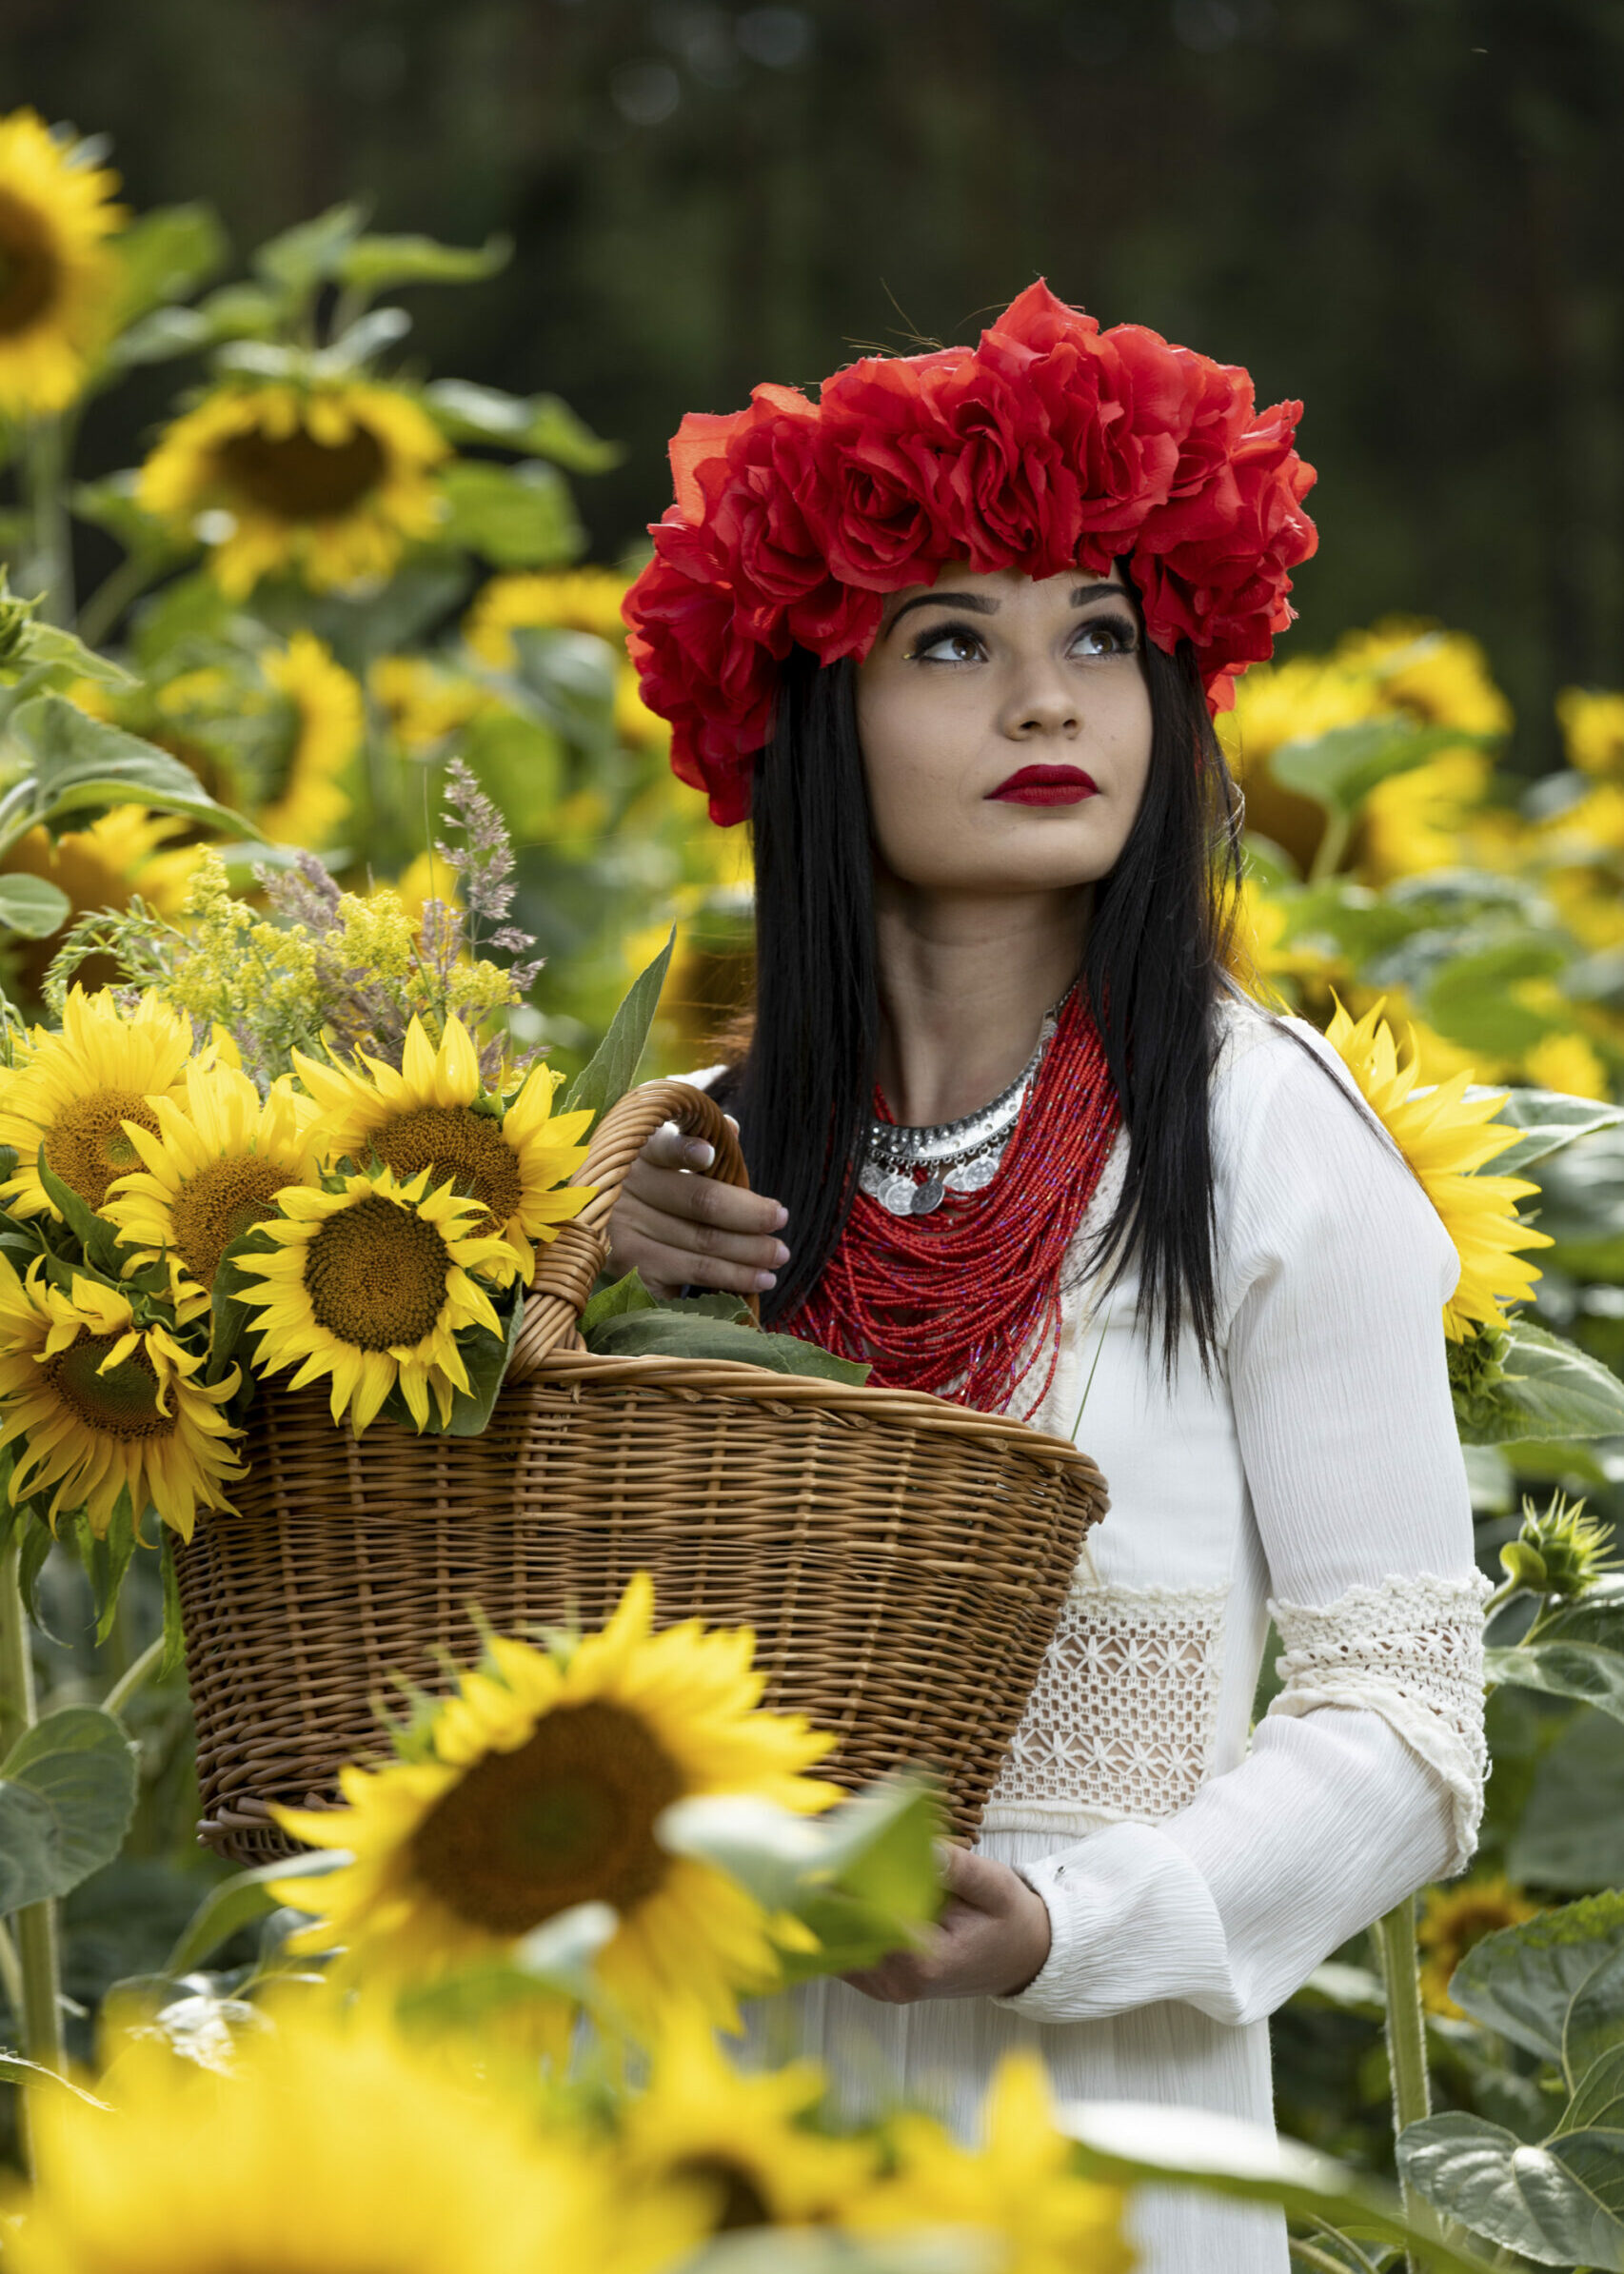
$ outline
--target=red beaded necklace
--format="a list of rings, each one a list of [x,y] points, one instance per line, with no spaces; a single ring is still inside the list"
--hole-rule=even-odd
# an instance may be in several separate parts
[[[1096,1027],[1079,985],[1067,998],[991,1184],[977,1193],[947,1193],[928,1216],[898,1216],[860,1189],[841,1240],[816,1286],[788,1324],[790,1331],[841,1355],[868,1362],[878,1386],[929,1392],[987,1412],[1005,1412],[1040,1357],[1048,1355],[1042,1389],[1026,1409],[1029,1417],[1046,1395],[1058,1361],[1060,1264],[1101,1173],[1119,1120],[1118,1099]],[[876,1117],[893,1118],[877,1089]]]

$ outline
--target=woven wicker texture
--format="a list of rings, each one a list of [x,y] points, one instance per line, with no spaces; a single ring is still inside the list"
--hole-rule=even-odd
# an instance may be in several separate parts
[[[606,1117],[581,1175],[599,1194],[541,1258],[512,1369],[483,1436],[446,1439],[377,1423],[359,1443],[332,1423],[320,1394],[263,1392],[250,1417],[238,1516],[205,1517],[178,1563],[208,1842],[243,1863],[289,1853],[267,1804],[331,1799],[340,1764],[383,1750],[375,1708],[401,1676],[438,1691],[449,1686],[444,1656],[466,1663],[479,1655],[478,1617],[505,1631],[563,1623],[602,1624],[637,1569],[653,1573],[660,1617],[753,1626],[771,1704],[802,1711],[840,1740],[830,1773],[850,1787],[908,1762],[941,1774],[957,1833],[973,1832],[1042,1662],[1084,1533],[1107,1505],[1098,1467],[1068,1442],[935,1399],[721,1363],[595,1356],[580,1347],[577,1310],[600,1265],[615,1189],[653,1129],[672,1118],[717,1146],[717,1174],[744,1181],[732,1131],[703,1094],[668,1082],[635,1092]]]

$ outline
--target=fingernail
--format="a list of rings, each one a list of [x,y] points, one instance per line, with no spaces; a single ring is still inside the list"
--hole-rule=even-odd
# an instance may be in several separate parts
[[[776,1275],[764,1272],[758,1272],[753,1276],[753,1283],[757,1292],[764,1293],[776,1287]]]
[[[714,1148],[705,1140],[693,1140],[685,1148],[685,1157],[693,1167],[703,1170],[711,1166],[715,1158]]]
[[[775,1265],[781,1266],[787,1263],[790,1259],[790,1251],[782,1242],[775,1242]]]
[[[788,1222],[788,1212],[781,1203],[777,1208],[775,1221],[772,1229],[776,1231],[782,1228]]]

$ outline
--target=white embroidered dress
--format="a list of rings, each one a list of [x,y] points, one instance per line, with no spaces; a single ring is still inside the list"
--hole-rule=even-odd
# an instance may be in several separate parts
[[[1064,1288],[1061,1360],[1037,1425],[1076,1434],[1107,1475],[1112,1508],[1079,1566],[1061,1623],[982,1827],[980,1849],[1016,1867],[1049,1908],[1053,1948],[1038,1978],[1020,1995],[881,2006],[835,1982],[762,2008],[761,2038],[822,2054],[853,2112],[907,2097],[969,2133],[986,2078],[1005,2048],[1040,2047],[1060,2097],[1185,2105],[1272,2121],[1267,2017],[1330,1951],[1418,1885],[1463,1869],[1476,1837],[1483,1774],[1480,1603],[1468,1492],[1454,1425],[1439,1315],[1458,1268],[1441,1223],[1392,1144],[1344,1095],[1349,1078],[1317,1035],[1231,1004],[1213,1094],[1220,1368],[1207,1384],[1188,1340],[1171,1391],[1136,1323],[1132,1279],[1102,1299],[1082,1276]],[[1284,2225],[1276,2214],[1163,2189],[1142,2196],[1135,2218],[1144,2274],[1287,2274]],[[1251,1710],[1270,1615],[1284,1641],[1281,1691],[1250,1737]],[[1120,1188],[1119,1157],[1109,1164],[1083,1235]]]

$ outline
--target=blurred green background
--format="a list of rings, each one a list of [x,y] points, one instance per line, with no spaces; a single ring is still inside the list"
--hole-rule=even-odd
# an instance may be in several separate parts
[[[862,346],[962,338],[1037,273],[1107,322],[1136,319],[1253,370],[1261,397],[1301,396],[1324,549],[1298,580],[1306,646],[1395,609],[1439,618],[1484,642],[1519,720],[1513,764],[1535,772],[1556,760],[1552,697],[1565,683],[1617,683],[1624,635],[1624,206],[1613,176],[1624,131],[1624,8],[1606,0],[817,0],[799,8],[675,0],[7,0],[0,20],[5,98],[109,136],[133,206],[209,197],[240,248],[347,195],[370,198],[376,224],[470,243],[500,230],[517,239],[516,264],[494,292],[411,295],[424,364],[522,391],[554,389],[629,450],[618,470],[579,486],[596,558],[612,558],[666,502],[663,442],[683,409],[733,407],[761,378],[813,382]],[[94,407],[84,469],[126,465],[168,402],[175,372],[150,369]]]

